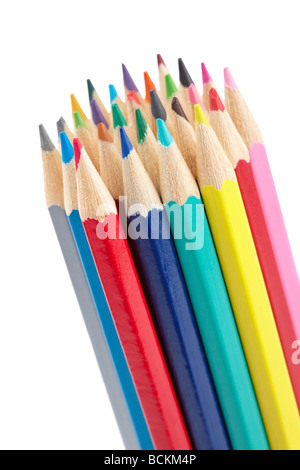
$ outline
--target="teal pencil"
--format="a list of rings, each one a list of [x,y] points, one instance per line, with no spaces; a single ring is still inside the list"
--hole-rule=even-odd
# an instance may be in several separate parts
[[[189,293],[219,399],[233,448],[237,450],[268,450],[269,446],[238,332],[210,230],[197,184],[172,138],[164,122],[158,119],[157,123],[159,146],[159,160],[161,193],[169,220],[177,251]],[[178,214],[182,215],[178,221]]]

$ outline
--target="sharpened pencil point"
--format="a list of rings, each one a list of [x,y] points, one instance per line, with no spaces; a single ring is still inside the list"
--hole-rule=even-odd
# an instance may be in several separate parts
[[[156,88],[148,73],[149,72],[144,72],[145,90],[146,91],[145,100],[147,103],[151,103],[150,92],[151,90],[155,90]]]
[[[106,127],[109,128],[109,126],[103,114],[96,101],[97,100],[92,100],[91,102],[91,106],[93,121],[96,126],[97,126],[101,123],[105,124]]]
[[[76,171],[78,168],[79,162],[80,162],[82,146],[80,140],[77,138],[76,137],[73,141],[74,155],[75,155]]]
[[[170,146],[174,141],[164,121],[160,119],[157,119],[157,134],[158,140],[161,145],[165,147],[170,147]]]
[[[114,129],[121,127],[127,126],[127,122],[122,113],[118,105],[117,104],[113,104],[112,109],[113,121]]]
[[[202,74],[203,84],[204,86],[212,82],[212,80],[210,75],[204,63],[202,63],[201,66],[202,70]]]
[[[224,112],[225,110],[224,104],[223,103],[217,92],[214,88],[212,88],[209,93],[210,105],[210,111],[219,111]]]
[[[230,68],[225,68],[224,71],[225,86],[232,89],[234,91],[239,91],[239,89],[229,69]]]
[[[110,84],[109,86],[110,100],[111,104],[113,104],[113,103],[117,97],[118,95],[118,94],[114,85]]]
[[[123,79],[125,88],[129,91],[130,91],[134,90],[136,92],[140,92],[139,91],[132,78],[128,71],[128,70],[124,64],[122,64],[123,74]]]
[[[133,147],[128,137],[126,132],[122,126],[120,129],[120,136],[122,151],[122,158],[124,159],[128,157],[130,153],[133,149]]]
[[[74,114],[74,113],[78,111],[82,117],[85,122],[87,119],[87,118],[81,107],[78,102],[74,94],[71,94],[71,98],[72,112],[73,116]]]
[[[127,98],[130,102],[131,100],[135,101],[138,105],[142,105],[141,104],[137,96],[135,91],[133,89],[132,91],[128,93]]]
[[[151,110],[152,114],[155,119],[161,119],[165,122],[167,118],[167,114],[165,109],[155,89],[150,91],[151,105]]]
[[[82,128],[88,129],[79,111],[75,111],[74,114],[74,121],[75,129],[78,129],[80,127],[84,127]]]
[[[144,142],[147,134],[148,129],[148,125],[140,109],[137,109],[135,112],[136,120],[137,132],[138,144],[140,144]]]
[[[193,84],[189,86],[188,95],[189,100],[193,105],[200,104],[204,111],[205,109],[205,107],[199,94],[194,84]]]
[[[72,145],[65,132],[64,132],[60,133],[61,148],[62,156],[62,162],[65,164],[67,164],[71,162],[74,157],[74,150]]]
[[[180,103],[180,102],[177,97],[174,97],[172,101],[172,110],[178,115],[182,117],[187,121],[189,122],[187,117]]]
[[[183,87],[188,88],[192,84],[194,84],[194,82],[191,77],[182,59],[178,59],[179,70],[179,74],[180,82]]]
[[[99,140],[106,142],[112,143],[113,141],[113,140],[106,127],[103,123],[100,123],[98,126],[98,136]]]
[[[63,117],[61,117],[57,122],[56,124],[57,126],[58,137],[60,138],[60,134],[65,131],[65,125],[66,123]]]
[[[169,74],[168,73],[165,77],[166,92],[166,96],[167,100],[171,99],[178,91],[178,89],[171,75]]]
[[[94,96],[95,89],[90,79],[88,79],[87,82],[89,98],[90,104],[92,100],[93,100]]]
[[[46,152],[52,152],[55,148],[55,147],[48,134],[45,129],[43,125],[41,124],[39,127],[40,139],[41,145],[41,149]]]
[[[162,65],[166,66],[166,65],[161,55],[159,54],[157,54],[157,60],[158,66],[159,68],[161,64]]]
[[[205,113],[200,104],[196,104],[194,109],[195,113],[195,122],[200,125],[203,124],[207,126],[208,127],[210,127],[210,124],[205,114]]]

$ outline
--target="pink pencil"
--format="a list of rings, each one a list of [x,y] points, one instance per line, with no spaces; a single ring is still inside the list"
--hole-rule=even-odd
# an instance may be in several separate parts
[[[290,375],[300,411],[300,356],[299,352],[300,338],[300,284],[278,198],[261,133],[248,107],[229,70],[225,68],[225,93],[227,109],[249,152],[248,161],[240,159],[235,167],[246,210],[262,269]]]
[[[206,109],[209,110],[210,105],[209,94],[211,88],[217,89],[204,63],[201,64],[202,70],[203,90],[203,102]]]

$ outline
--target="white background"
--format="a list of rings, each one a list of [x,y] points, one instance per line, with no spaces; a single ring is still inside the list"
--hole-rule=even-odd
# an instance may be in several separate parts
[[[300,75],[299,49],[300,37],[298,0],[226,0],[177,2],[165,0],[115,2],[66,0],[37,1],[36,0],[1,2],[0,23],[1,54],[0,91],[1,145],[0,166],[1,215],[0,378],[0,447],[4,449],[122,449],[122,443],[75,298],[44,201],[38,125],[42,121],[53,140],[57,141],[55,123],[61,115],[71,124],[69,93],[73,92],[88,113],[88,99],[85,80],[90,77],[99,93],[108,105],[108,83],[114,83],[122,95],[121,63],[125,62],[143,92],[143,71],[147,70],[157,84],[156,53],[161,53],[173,75],[177,79],[177,58],[182,57],[196,83],[201,86],[200,63],[204,60],[219,89],[223,87],[223,66],[230,67],[263,132],[298,269],[300,265],[299,183]]]

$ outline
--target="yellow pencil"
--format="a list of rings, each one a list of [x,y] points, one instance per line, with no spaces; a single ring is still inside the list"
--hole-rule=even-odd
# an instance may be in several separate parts
[[[243,345],[260,407],[271,448],[275,450],[300,450],[300,418],[295,398],[280,343],[274,319],[258,259],[234,170],[199,104],[195,108],[196,122],[198,179],[206,210],[212,232]]]

